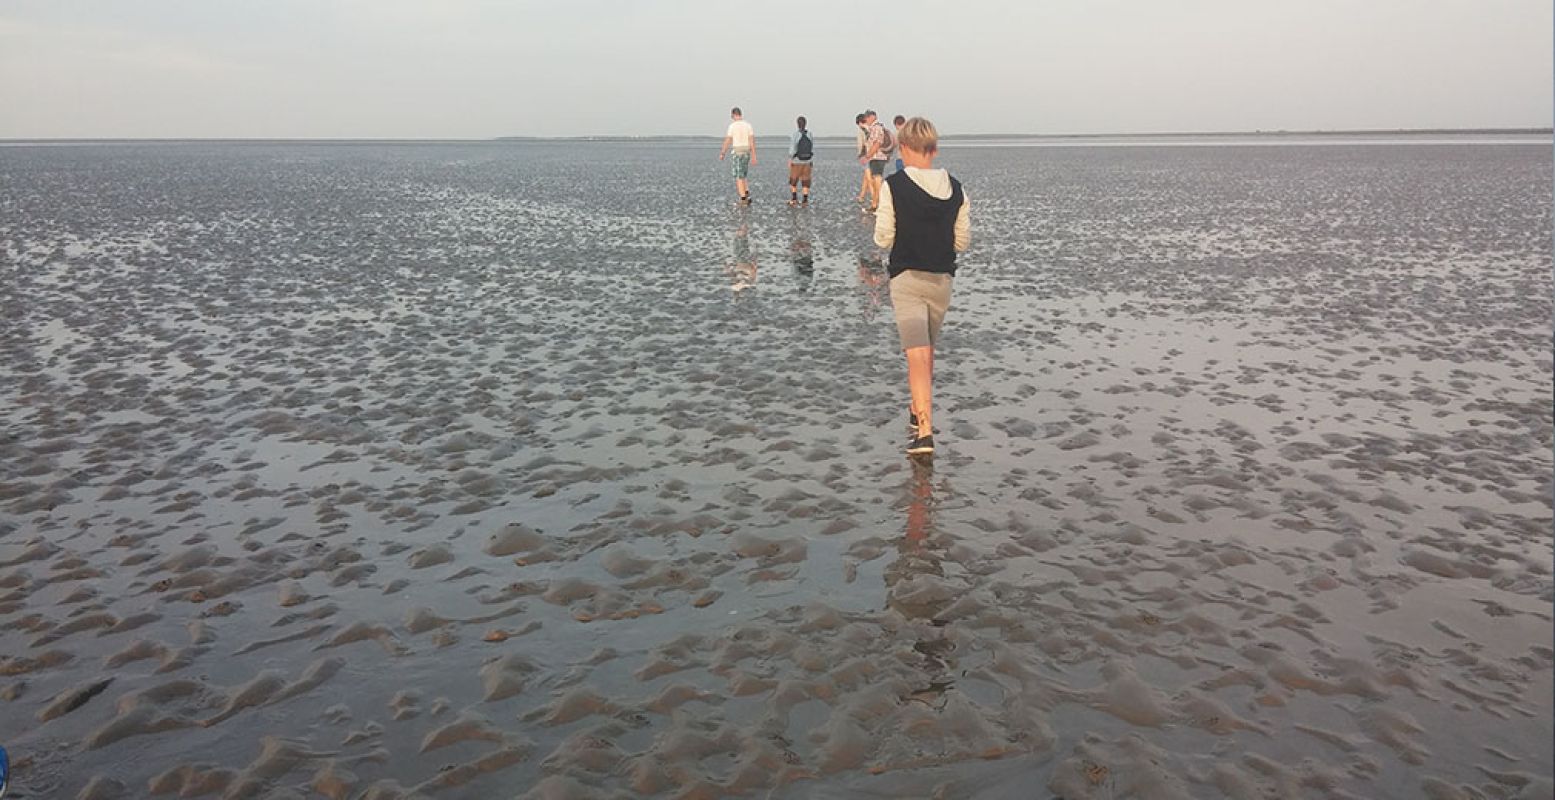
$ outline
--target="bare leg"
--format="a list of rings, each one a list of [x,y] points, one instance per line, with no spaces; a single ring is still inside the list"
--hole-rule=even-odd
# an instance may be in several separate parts
[[[883,177],[870,173],[869,179],[871,192],[871,197],[870,210],[877,210],[880,199],[881,191],[880,185]]]
[[[737,189],[741,198],[748,196],[747,180],[743,178],[737,178],[736,181]]]
[[[861,203],[865,200],[870,188],[870,178],[868,168],[865,166],[861,178],[861,186],[856,201]]]
[[[924,346],[906,349],[906,355],[908,370],[908,380],[911,398],[911,410],[917,416],[918,427],[917,436],[932,436],[931,404],[933,373],[933,347]]]

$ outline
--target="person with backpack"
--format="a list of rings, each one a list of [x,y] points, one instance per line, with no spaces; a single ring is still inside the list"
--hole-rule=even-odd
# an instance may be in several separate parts
[[[807,120],[803,115],[796,118],[797,130],[792,136],[789,151],[789,166],[790,206],[808,205],[812,180],[812,162],[814,151],[813,139],[807,129]],[[801,202],[797,192],[799,186],[803,187],[803,198]]]
[[[931,408],[935,348],[950,301],[957,252],[967,250],[971,241],[969,202],[960,182],[932,164],[937,152],[938,132],[930,121],[915,116],[900,129],[904,170],[884,181],[873,237],[876,245],[889,249],[890,294],[902,346],[905,351],[910,398],[908,425],[912,430],[906,453],[915,456],[932,454],[934,447]]]
[[[880,201],[881,184],[883,179],[884,169],[895,149],[895,138],[878,120],[878,115],[872,110],[866,110],[865,117],[867,136],[867,151],[864,159],[870,186],[871,202],[868,210],[872,213],[877,211]]]
[[[869,172],[864,158],[867,152],[868,137],[864,114],[860,113],[856,117],[855,121],[856,129],[856,156],[859,160],[860,165],[864,167],[861,174],[861,185],[855,201],[861,205],[865,203],[870,190]]]

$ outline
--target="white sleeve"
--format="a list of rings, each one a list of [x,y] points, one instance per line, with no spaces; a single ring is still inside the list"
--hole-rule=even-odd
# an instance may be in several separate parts
[[[893,246],[896,233],[894,206],[890,186],[887,181],[881,181],[879,202],[875,214],[874,242],[880,247],[889,248]]]
[[[971,230],[969,209],[970,203],[969,197],[963,188],[963,201],[958,212],[954,227],[954,249],[958,252],[967,250],[971,242]]]

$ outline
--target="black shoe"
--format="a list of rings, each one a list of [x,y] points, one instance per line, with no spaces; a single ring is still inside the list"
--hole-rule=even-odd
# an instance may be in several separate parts
[[[910,431],[915,433],[918,429],[918,419],[915,412],[909,411],[909,421],[908,423]]]
[[[934,444],[932,435],[926,436],[915,436],[908,445],[905,452],[910,455],[932,454],[934,450]]]

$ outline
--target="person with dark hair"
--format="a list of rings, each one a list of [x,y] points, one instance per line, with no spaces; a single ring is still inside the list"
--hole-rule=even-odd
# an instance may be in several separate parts
[[[867,137],[867,132],[865,124],[865,115],[861,113],[856,116],[855,123],[857,128],[856,141],[857,157],[861,160],[861,166],[866,153]],[[866,165],[862,173],[860,189],[855,201],[863,205],[870,190],[869,172]]]
[[[895,139],[878,120],[877,114],[872,110],[865,110],[866,152],[862,159],[866,167],[866,179],[870,187],[871,199],[868,210],[873,213],[877,210],[880,200],[881,183],[883,179],[884,169],[895,147]]]
[[[797,131],[792,135],[789,151],[789,175],[788,180],[791,195],[789,205],[808,205],[812,180],[812,163],[814,148],[813,140],[807,130],[807,120],[803,115],[796,118]],[[803,189],[803,198],[801,202],[796,190],[801,184]]]
[[[719,157],[720,161],[724,160],[726,154],[732,154],[732,171],[741,204],[750,206],[751,200],[747,183],[749,168],[756,164],[756,149],[754,133],[751,125],[743,119],[742,111],[738,106],[731,109],[732,121],[728,128],[722,144]]]
[[[893,127],[896,139],[899,144],[900,132],[907,119],[902,115],[898,114],[893,118]],[[894,164],[894,172],[901,172],[904,168],[904,163],[900,155],[899,149],[892,155],[895,155]]]
[[[885,179],[875,220],[874,241],[878,246],[890,249],[888,268],[891,298],[901,343],[906,355],[910,396],[909,425],[913,431],[906,451],[911,455],[933,454],[934,446],[931,414],[934,350],[950,301],[957,252],[966,250],[971,240],[969,202],[960,182],[932,164],[937,152],[938,132],[930,121],[915,116],[901,127],[901,148],[906,169]]]

